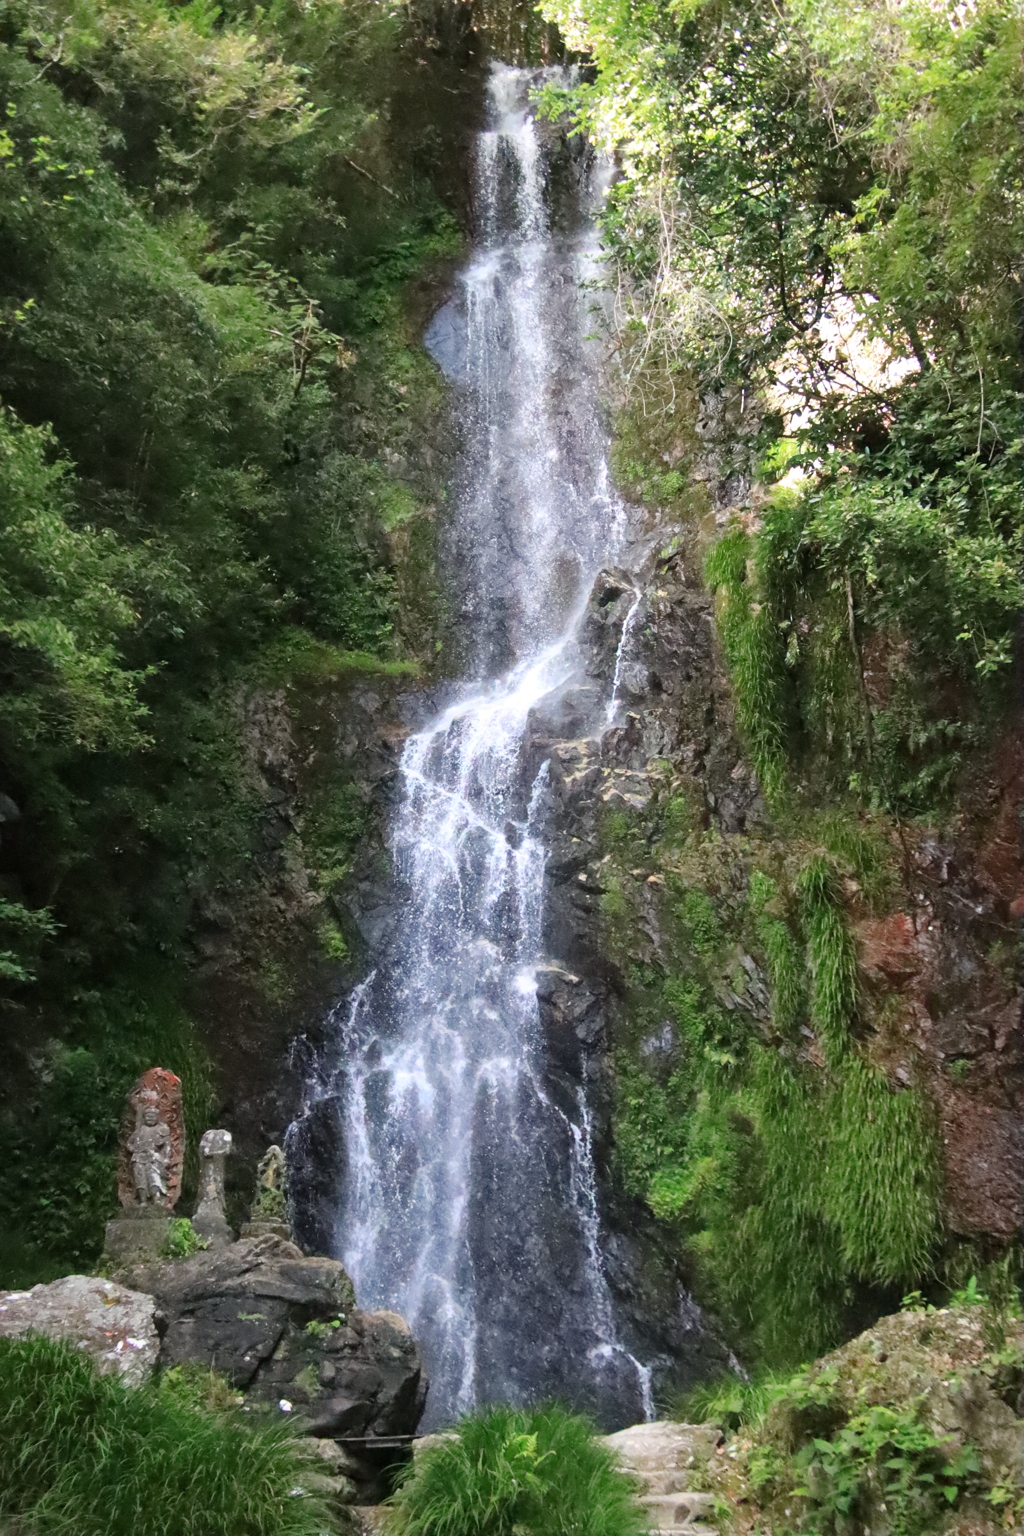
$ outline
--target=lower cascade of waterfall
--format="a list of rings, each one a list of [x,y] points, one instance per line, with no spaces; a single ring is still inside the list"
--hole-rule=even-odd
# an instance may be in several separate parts
[[[399,916],[373,970],[334,1020],[333,1057],[321,1062],[309,1095],[334,1093],[342,1107],[346,1170],[333,1243],[364,1307],[402,1312],[423,1347],[431,1383],[424,1428],[437,1428],[482,1401],[523,1403],[555,1395],[588,1409],[611,1427],[653,1416],[650,1373],[620,1342],[602,1256],[590,1113],[582,1084],[568,1085],[547,1069],[536,993],[543,942],[548,766],[527,769],[528,722],[537,705],[580,678],[575,635],[595,575],[623,543],[626,517],[610,488],[590,333],[599,255],[592,215],[601,193],[601,169],[579,156],[576,217],[554,223],[548,206],[543,138],[529,108],[530,88],[560,73],[495,66],[489,79],[488,124],[478,139],[475,193],[480,239],[456,294],[432,323],[426,342],[461,396],[465,438],[452,537],[472,672],[456,699],[405,744],[391,846],[401,897]],[[598,737],[614,717],[619,666],[611,694],[594,702],[592,734]]]

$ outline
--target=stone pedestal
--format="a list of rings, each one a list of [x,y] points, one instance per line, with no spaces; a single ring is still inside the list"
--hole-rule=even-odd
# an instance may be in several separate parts
[[[294,1239],[289,1223],[283,1218],[278,1219],[255,1219],[243,1224],[240,1234],[241,1238],[255,1238],[271,1236],[294,1243]]]
[[[149,1206],[126,1210],[124,1215],[107,1222],[105,1232],[104,1257],[112,1261],[118,1268],[163,1257],[174,1217],[163,1207]]]

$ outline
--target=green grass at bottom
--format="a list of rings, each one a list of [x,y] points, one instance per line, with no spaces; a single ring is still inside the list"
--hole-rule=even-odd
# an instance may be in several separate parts
[[[289,1430],[279,1425],[251,1426],[237,1417],[199,1410],[153,1384],[131,1391],[116,1378],[99,1376],[90,1360],[69,1345],[30,1335],[19,1339],[0,1339],[0,1529],[12,1520],[26,1536],[322,1536],[334,1529],[319,1498],[295,1492],[303,1465]]]

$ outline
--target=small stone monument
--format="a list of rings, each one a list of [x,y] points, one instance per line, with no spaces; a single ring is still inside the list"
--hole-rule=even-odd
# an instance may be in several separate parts
[[[174,1207],[181,1193],[185,1141],[181,1081],[176,1075],[162,1068],[151,1068],[139,1077],[127,1097],[121,1125],[118,1170],[118,1197],[123,1214],[106,1224],[105,1255],[117,1264],[157,1256],[166,1242]]]
[[[250,1220],[242,1228],[242,1237],[276,1236],[290,1242],[294,1241],[287,1216],[287,1164],[284,1152],[278,1145],[271,1145],[258,1164],[256,1194],[250,1213]]]
[[[199,1148],[201,1163],[199,1181],[199,1198],[192,1224],[198,1235],[206,1240],[211,1247],[225,1247],[235,1239],[227,1221],[225,1209],[225,1160],[232,1150],[232,1137],[229,1131],[221,1129],[209,1129],[201,1138]]]

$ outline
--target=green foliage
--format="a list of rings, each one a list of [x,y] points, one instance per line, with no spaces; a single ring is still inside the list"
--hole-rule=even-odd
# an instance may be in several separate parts
[[[0,983],[12,1042],[0,1102],[0,1150],[7,1172],[0,1214],[23,1264],[92,1258],[110,1205],[113,1140],[121,1099],[138,1069],[161,1060],[189,1079],[207,1072],[196,1036],[155,1031],[152,1020],[190,996],[198,930],[213,907],[240,912],[264,873],[246,705],[252,690],[333,685],[353,674],[415,675],[404,646],[433,647],[429,598],[409,599],[401,552],[416,536],[420,574],[430,571],[429,479],[421,468],[444,392],[435,368],[409,338],[407,287],[459,250],[457,165],[462,119],[438,79],[449,64],[415,44],[420,18],[383,0],[292,7],[83,0],[68,9],[37,0],[7,0],[0,10],[0,787],[21,813],[5,820],[0,866]],[[324,865],[324,894],[338,881],[345,857],[336,843]]]
[[[210,1066],[191,1020],[169,994],[166,972],[157,972],[131,986],[127,976],[118,990],[79,995],[80,1021],[69,1039],[49,1042],[42,1070],[23,1087],[18,1103],[4,1105],[0,1126],[7,1172],[0,1194],[0,1225],[21,1238],[8,1257],[0,1245],[3,1284],[32,1278],[34,1262],[44,1274],[50,1264],[81,1269],[95,1261],[102,1243],[103,1222],[115,1213],[117,1137],[124,1096],[137,1074],[157,1060],[182,1078],[186,1126],[208,1124],[211,1094]],[[194,1188],[196,1145],[194,1134],[187,1150],[186,1181]]]
[[[785,1367],[835,1344],[850,1303],[929,1273],[940,1232],[939,1144],[927,1102],[914,1087],[896,1091],[859,1048],[855,955],[835,865],[826,854],[811,854],[788,896],[778,880],[754,869],[745,912],[763,951],[772,989],[772,1031],[764,1032],[715,1000],[718,972],[730,932],[708,897],[691,887],[677,910],[680,974],[661,979],[656,1006],[668,1004],[678,1031],[676,1052],[667,1060],[622,1049],[616,1061],[615,1163],[627,1191],[644,1197],[657,1218],[673,1224],[695,1267],[697,1290],[730,1325],[738,1342],[766,1363]],[[832,840],[868,857],[855,830],[842,834],[835,824]],[[821,1056],[806,1056],[807,1017]]]
[[[799,877],[798,887],[803,925],[806,934],[811,985],[810,1010],[828,1066],[836,1067],[848,1049],[851,1030],[856,1019],[858,1002],[858,978],[856,952],[838,891],[838,877],[834,865],[826,858],[819,856],[811,860]]]
[[[860,886],[862,895],[871,907],[882,912],[887,911],[896,892],[895,853],[890,837],[886,835],[884,820],[878,823],[838,810],[830,810],[814,819],[814,834],[828,853],[832,855],[841,869],[847,870]]]
[[[315,1319],[306,1324],[304,1331],[310,1337],[320,1341],[330,1337],[332,1331],[340,1329],[343,1325],[343,1318],[336,1318],[329,1321]]]
[[[759,1425],[774,1402],[784,1394],[790,1381],[790,1375],[764,1370],[749,1378],[727,1375],[699,1384],[672,1403],[672,1417],[683,1423],[717,1423],[730,1432]]]
[[[709,553],[708,583],[719,588],[719,626],[742,727],[769,800],[779,801],[788,765],[821,786],[903,814],[929,813],[947,803],[965,755],[985,744],[1007,708],[1021,592],[1021,259],[1024,213],[1015,104],[1022,94],[1022,7],[984,0],[960,15],[914,0],[882,16],[871,0],[790,0],[786,4],[661,0],[611,8],[601,0],[547,0],[543,8],[596,65],[569,107],[623,165],[605,213],[605,236],[629,278],[625,322],[617,339],[634,412],[675,417],[674,474],[692,472],[694,400],[720,402],[728,441],[719,450],[775,485],[743,529],[734,526]],[[733,430],[730,401],[772,397],[756,435]],[[658,464],[638,464],[631,479],[657,497]]]
[[[735,686],[737,714],[765,795],[773,803],[779,803],[785,787],[786,747],[790,721],[788,686],[781,635],[769,607],[761,600],[753,558],[754,551],[749,537],[738,526],[709,549],[704,576],[711,590],[720,589],[721,597],[717,612],[719,633]]]
[[[166,1240],[163,1247],[163,1256],[172,1259],[185,1259],[209,1247],[209,1242],[198,1234],[188,1218],[175,1218],[170,1224]]]
[[[242,1405],[242,1396],[231,1384],[228,1378],[214,1369],[199,1362],[186,1362],[163,1370],[158,1379],[159,1395],[196,1411],[223,1412]]]
[[[259,1185],[252,1207],[252,1220],[284,1220],[287,1215],[287,1205],[285,1195],[281,1189],[270,1186]]]
[[[791,1038],[803,1014],[806,1003],[806,981],[803,959],[791,927],[780,907],[777,883],[761,871],[756,869],[751,876],[749,901],[758,937],[764,950],[771,987],[772,1022],[781,1035]]]
[[[301,1477],[301,1461],[286,1430],[278,1426],[258,1427],[201,1409],[173,1382],[131,1391],[114,1378],[98,1376],[90,1360],[68,1345],[30,1337],[0,1341],[0,1517],[45,1536],[162,1536],[171,1529],[188,1536],[320,1536],[330,1527],[327,1516],[316,1496],[293,1496]]]
[[[846,1065],[828,1106],[835,1121],[829,1148],[830,1165],[824,1192],[825,1210],[842,1234],[843,1262],[858,1276],[890,1285],[915,1274],[926,1274],[939,1232],[938,1214],[940,1189],[937,1133],[926,1101],[914,1089],[894,1093],[881,1073],[857,1056]]]
[[[714,953],[723,940],[722,928],[713,904],[705,891],[698,887],[687,890],[680,905],[679,914],[689,933],[692,944],[697,953],[705,957]]]
[[[800,1481],[794,1491],[808,1500],[806,1519],[811,1531],[831,1534],[857,1515],[871,1480],[876,1484],[888,1515],[887,1524],[894,1536],[921,1536],[935,1529],[935,1521],[941,1510],[955,1504],[980,1467],[978,1454],[971,1445],[960,1446],[952,1436],[940,1436],[922,1421],[920,1406],[899,1410],[876,1404],[853,1416],[829,1438],[816,1437],[794,1457],[794,1468]]]
[[[636,1498],[634,1481],[621,1472],[589,1422],[554,1405],[534,1410],[493,1407],[461,1420],[453,1437],[425,1451],[410,1468],[390,1504],[385,1530],[397,1536],[567,1536],[640,1536],[647,1529],[644,1511]]]

